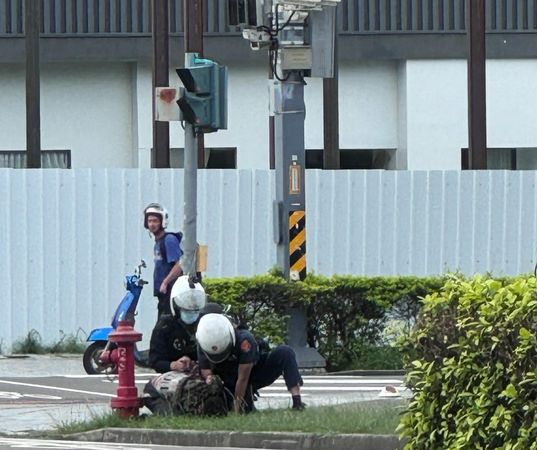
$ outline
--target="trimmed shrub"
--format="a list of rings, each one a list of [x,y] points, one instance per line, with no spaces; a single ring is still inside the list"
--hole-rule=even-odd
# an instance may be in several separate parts
[[[368,369],[392,369],[402,368],[399,351],[393,347],[399,335],[408,334],[415,321],[419,307],[419,298],[441,288],[443,280],[439,278],[395,277],[365,277],[343,276],[326,277],[309,275],[304,282],[286,282],[281,276],[267,275],[248,278],[206,279],[204,283],[211,300],[223,304],[230,305],[231,312],[241,324],[248,326],[258,337],[266,337],[273,344],[283,343],[287,333],[286,326],[290,307],[302,307],[306,309],[308,321],[307,330],[308,345],[317,348],[327,361],[327,369],[333,371],[359,368]]]
[[[479,276],[469,280],[452,275],[440,292],[430,294],[425,298],[415,331],[403,342],[402,347],[409,370],[407,383],[415,393],[408,410],[403,417],[399,430],[408,440],[407,449],[500,449],[523,450],[537,448],[537,279],[533,277],[497,280]]]

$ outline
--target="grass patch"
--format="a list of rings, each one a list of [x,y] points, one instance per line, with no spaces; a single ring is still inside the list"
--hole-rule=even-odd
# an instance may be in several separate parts
[[[42,338],[38,331],[31,329],[25,337],[18,340],[13,343],[12,350],[13,354],[57,354],[62,353],[79,354],[84,352],[86,346],[80,337],[70,334],[66,334],[60,331],[60,339],[56,342],[50,345],[46,345],[42,344]]]
[[[405,403],[397,402],[377,403],[373,402],[344,404],[335,406],[312,407],[300,412],[287,409],[277,409],[259,411],[255,413],[240,416],[233,414],[223,417],[204,417],[186,416],[164,417],[151,416],[139,419],[123,419],[112,413],[102,416],[97,416],[87,422],[76,422],[68,424],[60,424],[56,431],[65,434],[87,431],[102,428],[124,427],[156,429],[182,429],[212,431],[241,431],[306,432],[322,434],[331,433],[347,433],[394,434],[401,415],[406,408]]]

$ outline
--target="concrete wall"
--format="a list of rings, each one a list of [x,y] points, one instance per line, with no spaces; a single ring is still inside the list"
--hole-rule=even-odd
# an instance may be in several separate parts
[[[104,65],[84,64],[47,64],[41,68],[41,140],[43,149],[72,149],[72,167],[121,167],[125,168],[136,167],[133,151],[132,103],[131,98],[132,74],[130,64],[108,64]],[[22,150],[26,149],[25,114],[25,73],[23,65],[0,65],[0,150]]]
[[[397,149],[395,159],[384,167],[412,170],[460,170],[460,149],[467,146],[467,119],[466,60],[441,60],[373,61],[343,62],[340,67],[339,91],[340,145],[341,149]],[[42,73],[42,144],[44,149],[72,149],[73,168],[149,167],[152,142],[152,116],[151,67],[146,64],[64,64],[43,64]],[[487,61],[488,145],[494,148],[520,148],[519,168],[536,169],[537,130],[533,125],[537,120],[537,80],[534,76],[537,66],[537,60],[495,60]],[[238,147],[238,168],[268,168],[268,102],[267,69],[264,65],[240,64],[231,62],[229,66],[229,117],[228,130],[206,135],[206,146],[211,147]],[[25,121],[24,68],[20,65],[0,65],[0,149],[25,149]],[[305,90],[306,112],[305,132],[306,148],[323,149],[322,79],[309,79]],[[171,146],[181,148],[184,144],[183,132],[179,123],[171,123]],[[170,85],[180,86],[177,76],[173,70],[170,74]]]

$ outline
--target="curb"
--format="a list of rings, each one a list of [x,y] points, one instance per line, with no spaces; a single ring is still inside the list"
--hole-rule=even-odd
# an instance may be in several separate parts
[[[330,376],[390,376],[405,376],[408,372],[405,370],[377,370],[359,369],[354,370],[350,370],[337,372],[324,373],[321,375]]]
[[[272,432],[234,432],[218,431],[138,429],[128,428],[105,428],[92,431],[61,436],[65,439],[81,441],[103,442],[133,444],[146,444],[176,446],[234,447],[297,450],[403,450],[404,442],[394,435],[343,434],[331,435],[320,435],[312,433]]]

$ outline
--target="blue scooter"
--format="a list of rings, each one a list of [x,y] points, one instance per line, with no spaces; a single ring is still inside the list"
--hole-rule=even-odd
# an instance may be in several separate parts
[[[134,274],[126,276],[126,293],[117,308],[112,319],[111,326],[93,329],[87,339],[88,342],[92,342],[87,348],[83,355],[83,363],[85,371],[90,375],[103,374],[113,374],[117,373],[117,348],[115,344],[109,341],[109,335],[117,328],[119,321],[126,320],[130,322],[134,325],[137,305],[144,285],[149,283],[141,278],[142,268],[146,268],[146,262],[142,259],[140,265],[134,270]],[[140,351],[135,347],[134,357],[137,365],[143,367],[148,367],[147,357],[148,351]]]

